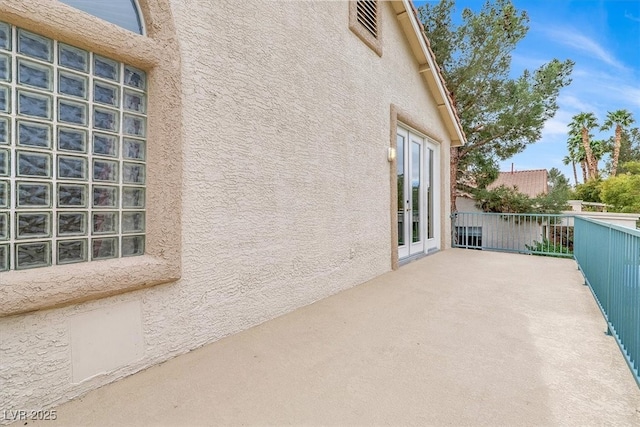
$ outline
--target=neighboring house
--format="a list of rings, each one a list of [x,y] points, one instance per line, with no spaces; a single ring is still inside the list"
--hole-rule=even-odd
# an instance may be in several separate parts
[[[500,248],[508,245],[511,249],[526,251],[526,246],[535,241],[541,241],[546,230],[536,222],[532,223],[521,223],[515,224],[493,217],[484,218],[477,215],[461,215],[456,222],[455,237],[460,245],[481,246],[492,248]],[[499,172],[497,179],[486,187],[490,190],[503,186],[513,189],[530,197],[535,197],[548,193],[548,174],[546,169]],[[478,208],[472,194],[465,192],[459,194],[456,201],[459,212],[476,213],[483,213],[482,209]]]
[[[548,174],[546,169],[539,169],[535,170],[530,170],[503,172],[499,172],[498,176],[495,181],[487,186],[488,189],[494,189],[503,186],[514,189],[530,197],[535,197],[548,193]],[[483,212],[477,206],[472,194],[465,192],[459,192],[456,200],[458,211],[463,212]]]
[[[515,189],[515,190],[532,198],[542,195],[546,195],[548,192],[548,173],[546,169],[538,169],[536,170],[529,170],[505,172],[500,172],[496,180],[487,186],[488,189],[494,189],[503,186]]]
[[[464,144],[464,134],[410,1],[297,2],[148,0],[107,2],[92,10],[90,3],[72,2],[99,16],[92,16],[54,0],[14,0],[0,2],[0,369],[2,409],[35,409],[69,400],[92,389],[356,285],[397,267],[403,260],[450,246],[449,147]],[[102,20],[111,18],[127,30]]]
[[[505,172],[499,172],[498,176],[495,181],[487,186],[488,189],[494,189],[498,187],[503,186],[516,189],[517,191],[530,197],[534,197],[548,193],[548,175],[546,169],[539,169],[535,170],[529,170]],[[476,201],[471,193],[458,190],[458,196],[456,199],[457,208],[459,212],[482,212],[482,210],[476,206]],[[466,185],[476,187],[473,184]]]
[[[568,200],[572,209],[561,212],[566,216],[561,221],[551,223],[542,215],[532,215],[527,219],[512,216],[480,215],[483,211],[477,207],[473,195],[467,192],[459,192],[457,199],[458,215],[454,232],[454,238],[462,246],[513,250],[527,252],[538,242],[558,243],[573,248],[573,216],[578,215],[618,225],[635,228],[640,215],[633,214],[582,211],[583,201]],[[486,187],[491,190],[503,186],[514,189],[530,197],[535,197],[549,193],[547,169],[500,172],[497,179]],[[590,205],[606,206],[601,204],[586,203]]]

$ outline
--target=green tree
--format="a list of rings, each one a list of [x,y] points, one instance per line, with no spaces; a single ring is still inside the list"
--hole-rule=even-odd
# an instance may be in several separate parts
[[[498,0],[486,3],[478,13],[464,8],[460,25],[454,24],[452,18],[455,6],[455,0],[443,0],[436,4],[427,4],[419,9],[419,15],[432,48],[440,66],[467,138],[466,146],[451,148],[450,165],[452,173],[451,210],[456,212],[456,182],[465,181],[462,176],[470,174],[484,178],[497,172],[497,161],[506,159],[522,151],[529,144],[539,140],[545,121],[553,116],[558,109],[557,100],[560,89],[569,84],[573,62],[554,59],[534,71],[525,70],[518,78],[511,78],[511,53],[527,33],[529,19],[526,12],[517,10],[510,0]]]
[[[524,194],[519,192],[516,188],[502,185],[492,189],[478,188],[474,193],[474,197],[476,201],[476,206],[485,212],[504,213],[530,213],[533,209],[533,202],[531,198]]]
[[[561,191],[551,192],[545,195],[540,195],[533,200],[531,213],[558,213],[569,208],[567,202],[571,193],[568,189],[565,191]]]
[[[602,183],[601,196],[603,202],[613,206],[613,210],[621,212],[637,213],[640,212],[640,174],[621,174],[614,177],[611,177]]]
[[[621,164],[636,161],[640,161],[640,128],[635,127],[630,129],[623,129],[621,135],[619,162]],[[610,140],[612,148],[615,143],[613,136]]]
[[[594,202],[598,203],[602,202],[601,196],[600,196],[602,181],[600,178],[594,178],[582,184],[577,185],[574,191],[573,198],[578,200],[582,200],[588,202]]]
[[[580,134],[582,142],[582,147],[584,148],[589,178],[594,178],[598,176],[598,166],[591,147],[590,140],[590,131],[593,129],[598,127],[597,119],[593,113],[584,113],[584,112],[573,116],[572,121],[569,125],[570,129],[570,133],[576,134]]]
[[[599,167],[599,163],[605,154],[609,151],[605,140],[596,140],[592,139],[594,135],[589,135],[589,144],[593,157],[595,168],[598,177],[600,174]]]
[[[640,159],[637,161],[632,161],[621,164],[620,168],[619,169],[620,173],[627,174],[636,175],[640,175]]]
[[[531,197],[518,191],[516,187],[507,187],[503,185],[492,189],[483,189],[479,188],[474,191],[474,197],[476,200],[476,206],[485,212],[502,213],[558,213],[567,208],[567,202],[570,192],[569,190],[561,190],[540,195],[536,197]]]
[[[549,193],[556,192],[568,192],[570,189],[569,181],[566,177],[558,168],[553,168],[548,171],[548,183]]]
[[[572,193],[568,178],[557,168],[553,168],[548,171],[548,190],[547,194],[541,194],[533,200],[534,212],[543,213],[556,213],[567,208],[567,203]]]
[[[474,197],[476,200],[476,206],[486,212],[515,213],[557,213],[566,208],[571,192],[568,179],[556,168],[552,168],[548,173],[548,190],[547,194],[541,194],[536,197],[531,197],[518,191],[517,187],[509,187],[502,185],[493,189],[479,188],[474,191]]]
[[[605,122],[603,123],[602,130],[608,130],[615,126],[614,143],[614,148],[610,176],[615,177],[616,176],[620,154],[622,134],[623,130],[631,125],[634,121],[633,115],[628,110],[617,110],[613,112],[608,112]]]

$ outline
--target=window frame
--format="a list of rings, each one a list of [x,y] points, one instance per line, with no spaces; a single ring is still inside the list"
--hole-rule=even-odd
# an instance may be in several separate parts
[[[102,17],[100,12],[95,12],[89,11],[93,8],[89,6],[83,6],[89,10],[85,10],[81,5],[75,5],[71,2],[66,0],[58,0],[68,5],[84,12],[88,14],[112,23],[137,34],[144,35],[148,34],[146,32],[145,21],[140,10],[139,4],[139,0],[126,0],[132,4],[130,4],[132,13],[135,13],[136,23],[138,27],[137,32],[130,28],[128,28],[108,19],[106,17]]]
[[[102,57],[32,33],[13,25],[7,28],[2,24],[4,30],[9,32],[9,45],[0,50],[15,66],[8,87],[14,93],[47,99],[51,115],[47,118],[22,116],[16,108],[9,108],[7,118],[18,127],[23,123],[48,128],[49,145],[24,144],[19,141],[20,130],[13,129],[13,144],[0,146],[12,153],[12,173],[2,179],[14,188],[12,200],[9,207],[0,209],[11,214],[9,239],[0,242],[0,247],[12,254],[8,265],[0,265],[0,271],[39,268],[101,258],[88,249],[103,239],[119,242],[111,255],[102,258],[115,258],[144,254],[144,226],[134,230],[124,230],[125,218],[131,218],[143,210],[144,206],[125,206],[117,203],[98,205],[87,202],[95,198],[95,190],[101,188],[114,189],[116,195],[130,188],[144,189],[144,178],[135,182],[127,181],[124,172],[136,168],[144,174],[145,158],[131,158],[125,153],[96,151],[96,139],[103,135],[115,142],[118,138],[126,142],[136,141],[146,145],[145,135],[133,135],[123,127],[107,135],[90,120],[93,113],[106,108],[94,91],[101,87],[107,88],[118,101],[121,92],[140,99],[146,99],[146,77],[136,68],[109,59],[117,68],[116,81],[106,81],[96,76],[96,69],[90,70],[89,64],[94,58],[97,62]],[[20,52],[11,45],[19,45],[21,36],[42,39],[51,51],[51,63],[43,63],[28,53]],[[49,189],[49,203],[40,206],[30,205],[21,207],[17,188],[42,184]],[[122,172],[123,179],[117,179],[113,182],[99,181],[89,175],[90,165],[100,162],[115,163]],[[122,226],[107,233],[99,233],[87,226],[87,220],[101,214],[114,214],[122,220]],[[84,187],[83,205],[61,206],[58,199],[60,187]],[[42,262],[23,266],[18,263],[20,257],[17,248],[26,245],[45,247]],[[45,218],[48,232],[21,236],[20,217]],[[61,147],[61,132],[73,132],[93,141],[93,149],[86,149],[91,142],[85,140],[84,147]],[[82,216],[82,232],[60,233],[60,218],[71,215]],[[141,118],[141,123],[146,123],[146,111],[134,110],[119,102],[113,103],[108,108],[119,116]],[[60,108],[64,104],[81,106],[83,113],[84,123],[63,120]],[[41,171],[37,173],[20,173],[23,158],[42,159]],[[85,59],[82,63],[65,63],[63,52],[76,51]],[[71,246],[83,250],[70,259],[62,260],[60,248]],[[82,173],[67,175],[61,173],[61,166],[73,162],[80,167]],[[63,78],[76,79],[82,92],[67,91],[62,83]],[[36,76],[41,79],[34,82],[21,73],[25,70],[44,71]],[[135,252],[125,252],[125,242],[136,240]],[[20,96],[13,96],[15,102]],[[137,73],[139,78],[134,82]]]
[[[147,35],[143,36],[121,28],[62,3],[45,0],[14,0],[0,3],[0,14],[6,23],[132,66],[146,72],[149,86],[147,92],[147,123],[146,244],[145,255],[29,269],[0,272],[0,317],[60,306],[104,297],[178,280],[181,274],[181,207],[181,202],[182,168],[182,138],[181,123],[175,121],[182,116],[180,86],[180,58],[168,0],[139,1],[141,16],[146,23]]]
[[[470,249],[482,249],[483,227],[481,226],[456,226],[455,232],[458,239],[458,245]]]

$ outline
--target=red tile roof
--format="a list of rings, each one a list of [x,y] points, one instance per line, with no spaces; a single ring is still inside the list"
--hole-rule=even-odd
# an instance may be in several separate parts
[[[500,172],[498,177],[494,182],[487,186],[488,189],[493,189],[503,185],[510,188],[515,187],[518,192],[525,194],[531,197],[535,197],[541,194],[548,194],[547,169],[540,169],[538,170],[528,170],[509,172]]]

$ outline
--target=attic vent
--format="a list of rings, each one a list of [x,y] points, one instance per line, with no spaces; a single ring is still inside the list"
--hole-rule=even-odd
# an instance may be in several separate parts
[[[357,0],[357,18],[358,22],[364,26],[376,39],[378,35],[378,25],[377,0]]]

